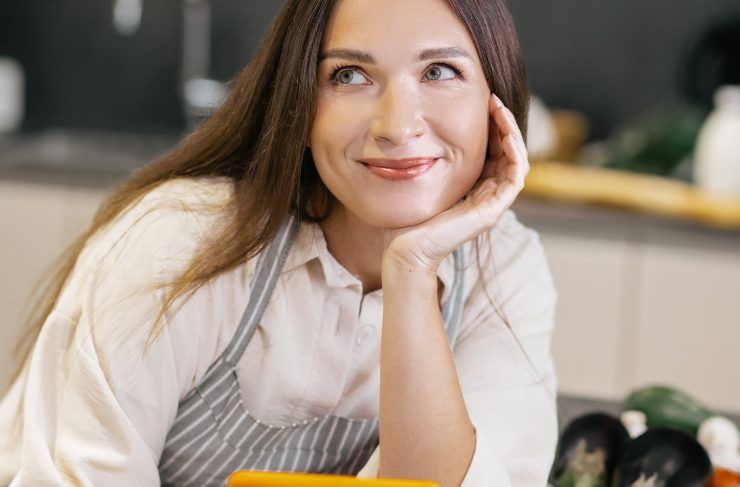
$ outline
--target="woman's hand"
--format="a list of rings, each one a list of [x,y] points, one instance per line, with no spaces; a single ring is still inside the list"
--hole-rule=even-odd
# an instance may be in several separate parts
[[[489,140],[487,157],[479,180],[461,201],[451,208],[416,226],[390,230],[386,236],[387,245],[383,258],[383,265],[398,266],[403,269],[428,271],[435,274],[440,263],[459,246],[493,227],[523,188],[525,178],[530,168],[525,142],[513,115],[492,92],[488,102],[492,121],[489,125]]]

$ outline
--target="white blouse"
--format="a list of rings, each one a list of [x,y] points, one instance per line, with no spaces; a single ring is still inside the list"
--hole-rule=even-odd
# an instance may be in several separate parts
[[[225,177],[166,181],[89,239],[43,327],[29,361],[0,404],[0,485],[54,485],[159,486],[157,466],[167,432],[175,418],[179,400],[194,387],[230,340],[246,306],[256,258],[209,281],[188,300],[180,299],[166,313],[166,328],[145,354],[144,345],[165,292],[151,290],[153,284],[172,279],[183,269],[204,237],[211,235],[220,220],[218,211],[207,211],[197,203],[225,203],[233,187]],[[484,276],[480,281],[472,241],[464,244],[466,267],[463,315],[453,353],[462,391],[476,434],[475,451],[462,486],[544,486],[557,441],[556,380],[550,349],[556,297],[551,274],[537,233],[521,224],[509,209],[490,233],[490,248],[480,239]],[[383,296],[382,289],[363,295],[361,281],[346,270],[329,252],[319,224],[303,222],[260,324],[239,364],[238,374],[246,407],[262,422],[281,426],[328,414],[360,418],[379,416],[379,368]],[[438,275],[444,287],[442,301],[446,300],[454,275],[452,254],[440,266]],[[491,306],[483,285],[505,314],[534,367],[528,363],[515,339]],[[378,476],[378,449],[358,476]]]

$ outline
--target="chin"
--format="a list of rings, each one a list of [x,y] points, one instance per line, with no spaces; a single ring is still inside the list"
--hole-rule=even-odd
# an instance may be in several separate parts
[[[440,212],[431,211],[427,208],[423,209],[412,209],[400,210],[396,207],[387,207],[385,205],[371,209],[373,210],[362,215],[362,219],[371,225],[379,228],[392,229],[404,228],[414,226],[425,222]]]

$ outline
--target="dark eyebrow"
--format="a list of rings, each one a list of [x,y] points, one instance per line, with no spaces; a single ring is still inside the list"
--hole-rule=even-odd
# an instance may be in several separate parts
[[[351,49],[337,48],[319,53],[318,61],[320,62],[327,58],[334,57],[356,62],[371,64],[377,64],[372,55],[362,51]],[[472,60],[472,56],[466,51],[458,47],[444,47],[442,48],[431,48],[422,50],[415,58],[414,61],[424,61],[429,59],[449,57],[464,57]]]

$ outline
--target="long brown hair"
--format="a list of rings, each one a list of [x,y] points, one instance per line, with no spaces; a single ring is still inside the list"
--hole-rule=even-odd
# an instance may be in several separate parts
[[[229,219],[219,230],[220,234],[202,246],[182,273],[171,283],[164,304],[152,326],[147,344],[151,344],[163,326],[163,314],[179,296],[188,297],[210,279],[247,261],[260,252],[275,235],[286,216],[291,212],[304,220],[319,222],[328,217],[335,201],[316,171],[310,150],[306,146],[315,109],[315,90],[319,51],[325,28],[335,0],[288,0],[281,9],[251,62],[234,78],[230,93],[220,108],[169,153],[136,171],[103,201],[90,226],[63,254],[28,321],[24,336],[17,350],[23,355],[28,354],[88,239],[159,184],[175,178],[226,177],[234,183],[233,196],[229,203]],[[516,32],[505,0],[447,0],[450,6],[467,28],[476,47],[489,87],[513,113],[522,132],[526,134],[529,93]],[[311,201],[324,201],[322,214],[316,216],[311,209]]]

